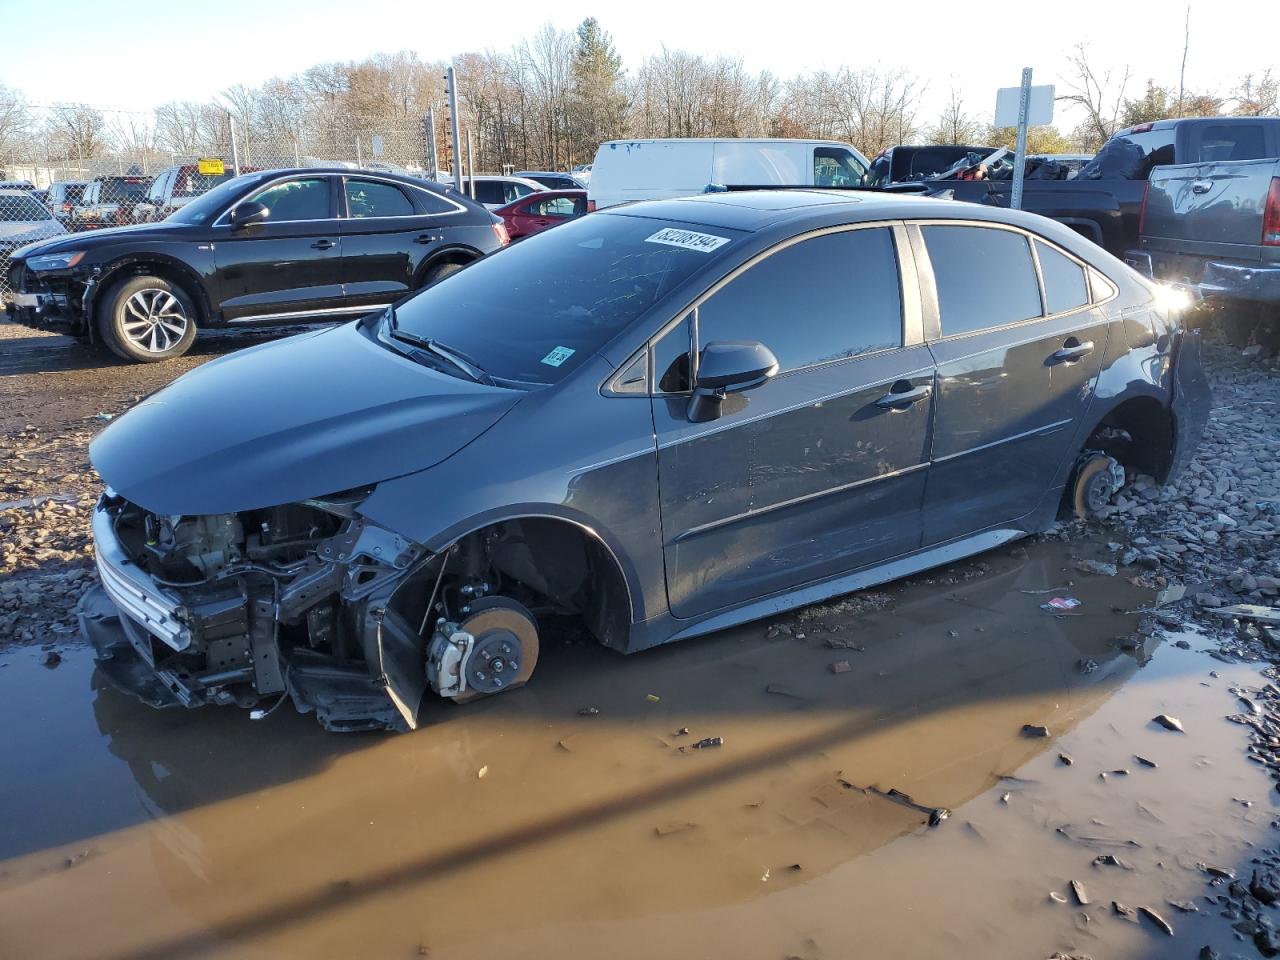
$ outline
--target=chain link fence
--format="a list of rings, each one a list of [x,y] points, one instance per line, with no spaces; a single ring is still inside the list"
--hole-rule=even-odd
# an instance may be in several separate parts
[[[22,246],[58,235],[159,220],[237,173],[283,168],[335,166],[397,173],[429,179],[448,178],[450,141],[443,109],[426,115],[360,116],[317,109],[295,110],[282,101],[278,117],[256,116],[247,122],[230,111],[210,105],[168,105],[147,113],[74,104],[32,108],[28,136],[0,148],[0,305],[14,298],[9,282],[9,254]]]

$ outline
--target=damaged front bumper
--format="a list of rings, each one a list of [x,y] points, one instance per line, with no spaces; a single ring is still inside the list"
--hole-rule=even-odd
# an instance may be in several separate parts
[[[85,307],[91,300],[96,278],[79,276],[69,273],[47,276],[33,273],[21,263],[15,263],[7,269],[7,282],[10,292],[8,300],[4,305],[5,313],[10,321],[39,330],[57,330],[80,334],[88,332]]]
[[[355,515],[349,501],[317,501],[234,516],[158,518],[107,492],[93,513],[93,528],[100,585],[85,594],[78,611],[82,633],[90,641],[109,680],[153,706],[255,705],[290,697],[300,712],[313,712],[329,730],[412,729],[426,684],[425,645],[418,623],[425,623],[427,571],[434,557],[416,545]],[[178,582],[169,569],[181,569],[188,574]]]

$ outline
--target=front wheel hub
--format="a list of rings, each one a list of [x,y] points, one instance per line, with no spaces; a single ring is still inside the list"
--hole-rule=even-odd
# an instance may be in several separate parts
[[[520,641],[510,630],[499,629],[478,638],[466,668],[467,686],[482,693],[496,693],[513,681],[521,670]]]

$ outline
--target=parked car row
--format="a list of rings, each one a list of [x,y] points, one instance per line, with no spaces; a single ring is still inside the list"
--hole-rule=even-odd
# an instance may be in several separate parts
[[[583,634],[622,654],[708,633],[936,566],[1050,527],[1063,512],[1089,516],[1105,506],[1134,470],[1168,480],[1189,462],[1209,412],[1197,337],[1156,285],[1066,226],[1033,214],[933,199],[813,189],[761,190],[613,205],[501,249],[502,230],[479,204],[436,186],[342,170],[252,173],[224,184],[152,227],[71,237],[23,252],[18,270],[92,314],[96,296],[105,339],[146,353],[149,338],[187,337],[194,323],[285,316],[335,300],[363,319],[252,348],[197,368],[114,421],[91,444],[91,458],[107,488],[92,517],[100,584],[81,600],[81,625],[110,676],[154,706],[292,703],[331,730],[412,729],[428,696],[462,703],[514,690],[534,679],[544,625],[577,619]],[[112,235],[149,266],[116,268]],[[573,205],[581,198],[534,195],[516,202]],[[597,160],[596,179],[610,182],[610,163]],[[439,259],[462,248],[471,265]]]

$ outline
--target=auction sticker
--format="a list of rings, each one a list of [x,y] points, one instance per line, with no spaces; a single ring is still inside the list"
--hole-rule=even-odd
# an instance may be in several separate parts
[[[574,349],[562,346],[557,346],[544,357],[540,362],[553,367],[559,367],[576,352]]]
[[[645,242],[662,244],[707,253],[714,251],[724,244],[729,242],[729,238],[681,229],[671,228],[665,228],[648,237]]]

